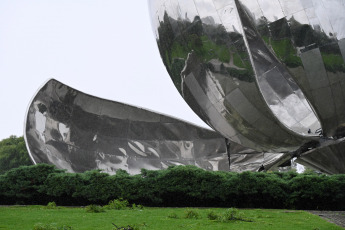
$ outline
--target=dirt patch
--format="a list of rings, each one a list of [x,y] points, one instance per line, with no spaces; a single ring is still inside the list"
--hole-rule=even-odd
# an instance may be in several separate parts
[[[315,215],[317,215],[326,220],[332,223],[337,224],[337,225],[342,227],[345,228],[345,211],[307,211]]]

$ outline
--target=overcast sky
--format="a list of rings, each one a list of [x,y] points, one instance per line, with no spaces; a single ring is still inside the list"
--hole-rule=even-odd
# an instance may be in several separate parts
[[[74,88],[99,97],[131,104],[177,117],[202,126],[207,127],[191,110],[178,93],[166,71],[160,58],[151,26],[147,0],[122,1],[112,0],[0,0],[0,103],[1,107],[0,120],[0,140],[13,135],[22,136],[26,109],[36,91],[50,78],[54,78]]]

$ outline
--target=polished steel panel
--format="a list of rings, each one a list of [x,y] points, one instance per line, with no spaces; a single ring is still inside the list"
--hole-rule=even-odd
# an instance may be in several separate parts
[[[37,93],[30,104],[26,119],[25,138],[30,155],[34,163],[49,163],[72,172],[83,172],[87,170],[98,169],[111,174],[115,173],[119,169],[125,170],[132,174],[140,173],[141,168],[156,170],[164,169],[171,165],[194,165],[209,170],[229,170],[229,157],[226,139],[217,133],[168,116],[152,112],[147,110],[124,104],[95,97],[78,91],[52,79],[47,82]],[[227,143],[232,146],[231,151],[235,153],[239,151],[255,152],[232,142]]]
[[[306,98],[302,89],[287,66],[280,59],[285,57],[286,48],[275,52],[276,47],[268,46],[270,41],[282,46],[290,45],[294,34],[290,32],[288,19],[304,10],[310,3],[297,0],[291,1],[268,1],[264,0],[254,1],[245,0],[241,1],[229,0],[196,0],[192,1],[172,0],[149,0],[152,16],[152,24],[156,33],[159,50],[164,63],[176,87],[189,105],[205,122],[225,137],[242,145],[255,149],[260,152],[292,152],[310,141],[317,139],[316,131],[320,129],[321,125],[313,108]]]
[[[264,171],[277,170],[277,169],[281,163],[282,165],[285,161],[290,160],[290,155],[288,154],[283,154],[263,153],[253,153],[249,154],[235,154],[231,155],[230,160],[231,164],[230,165],[230,171],[236,172],[251,171]]]
[[[52,79],[40,88],[30,104],[27,114],[25,129],[25,138],[30,155],[34,163],[49,163],[71,172],[83,172],[89,170],[98,169],[111,174],[122,168],[132,174],[138,174],[142,168],[154,170],[164,169],[172,165],[194,165],[207,170],[220,170],[229,171],[229,154],[259,154],[253,150],[227,140],[217,133],[171,117],[128,105],[95,97],[78,91]],[[267,165],[278,162],[280,153],[273,158],[259,159],[262,164]],[[257,161],[247,161],[245,170],[256,170]],[[238,162],[232,162],[232,167],[239,167]]]
[[[152,24],[156,34],[157,43],[163,62],[175,85],[191,108],[208,124],[222,135],[232,141],[260,152],[284,152],[292,154],[299,154],[309,148],[313,148],[324,141],[345,137],[345,4],[344,0],[222,0],[148,0],[151,11]],[[247,156],[239,154],[234,162],[254,162],[249,166],[243,166],[237,169],[256,168],[255,164],[260,165],[253,154]]]
[[[331,174],[345,174],[345,138],[334,141],[329,141],[325,143],[321,146],[317,148],[304,153],[295,160],[295,162],[302,164],[324,173]]]
[[[182,164],[196,164],[195,159],[199,160],[199,165],[204,166],[203,161],[208,162],[213,159],[229,161],[224,138],[216,133],[170,117],[131,106],[102,99],[79,92],[55,80],[50,80],[42,87],[32,101],[28,110],[26,125],[25,136],[30,154],[35,163],[41,162],[54,164],[60,168],[66,169],[71,172],[81,172],[93,169],[101,169],[109,173],[113,173],[118,169],[124,169],[132,173],[139,173],[141,168],[152,169],[159,169],[166,168],[165,161],[178,161]],[[214,169],[208,166],[207,169]]]

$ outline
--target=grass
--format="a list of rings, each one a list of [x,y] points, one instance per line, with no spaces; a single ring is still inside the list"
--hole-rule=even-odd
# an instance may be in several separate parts
[[[214,208],[210,209],[163,208],[146,208],[142,210],[137,209],[117,210],[108,210],[102,213],[87,213],[84,208],[68,208],[48,209],[43,206],[32,206],[22,207],[14,206],[12,207],[0,207],[0,230],[32,230],[38,223],[57,226],[71,226],[73,230],[110,230],[114,227],[112,223],[118,226],[136,225],[141,229],[148,229],[152,230],[159,229],[172,230],[183,229],[207,229],[211,230],[234,229],[238,230],[245,229],[253,229],[258,230],[262,229],[269,230],[283,229],[306,230],[341,230],[342,228],[327,222],[318,217],[303,211],[267,210],[240,210],[243,216],[253,222],[239,221],[233,221],[225,222],[209,219],[210,211],[215,215],[221,215],[227,211],[227,209]],[[192,210],[199,218],[186,218],[186,215]]]
[[[321,52],[322,56],[325,66],[326,70],[333,72],[345,72],[345,66],[343,57],[341,55],[333,54],[322,53]]]
[[[228,49],[225,45],[218,45],[213,42],[206,36],[202,36],[200,37],[202,44],[203,45],[199,47],[195,47],[192,43],[193,42],[189,42],[189,48],[188,47],[187,49],[177,42],[174,42],[171,49],[172,50],[171,59],[177,58],[181,58],[186,59],[190,50],[188,49],[190,48],[194,49],[198,54],[199,56],[203,57],[204,61],[206,62],[212,59],[217,58],[222,62],[226,63],[230,61],[230,53]],[[167,60],[169,60],[168,57]],[[209,51],[214,51],[212,52]]]
[[[287,66],[292,67],[302,66],[302,62],[300,58],[296,54],[295,48],[293,46],[290,40],[288,39],[284,39],[280,40],[272,40],[271,43],[272,47],[279,59],[283,61]]]

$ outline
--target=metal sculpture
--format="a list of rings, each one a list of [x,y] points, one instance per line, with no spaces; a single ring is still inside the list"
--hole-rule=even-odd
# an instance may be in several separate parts
[[[175,85],[187,103],[203,120],[219,134],[170,117],[127,105],[94,97],[80,92],[53,80],[40,89],[30,105],[27,117],[25,136],[29,151],[34,162],[52,163],[73,172],[80,172],[92,169],[101,169],[112,174],[118,169],[125,169],[135,175],[141,168],[162,169],[175,164],[194,165],[210,170],[231,170],[235,171],[272,169],[296,156],[297,161],[327,173],[345,173],[345,153],[343,149],[345,137],[345,0],[148,0],[151,12],[152,23],[161,57]]]
[[[115,173],[120,168],[132,174],[140,173],[141,168],[154,170],[166,168],[171,165],[194,165],[209,170],[229,170],[228,146],[225,138],[213,131],[198,127],[189,123],[167,116],[132,106],[91,96],[78,91],[51,78],[36,94],[29,106],[25,128],[25,138],[31,158],[34,163],[47,163],[54,164],[59,168],[66,169],[70,172],[83,172],[87,170],[98,169],[111,174]],[[286,160],[284,154],[262,154],[233,143],[230,148],[232,152],[243,153],[244,158],[249,152],[251,156],[251,164],[247,165],[248,170],[258,170],[263,164],[267,169],[278,165],[282,160]],[[234,161],[237,157],[231,156]]]
[[[305,152],[328,145],[338,144],[336,140],[345,136],[345,2],[340,0],[178,0],[149,0],[152,21],[161,57],[175,85],[191,108],[208,124],[225,137],[239,144],[259,151],[270,152],[288,152],[300,158],[302,163]],[[309,164],[322,171],[331,164],[338,165],[331,173],[345,173],[345,162],[335,160],[343,157],[336,157],[325,165],[319,161],[317,152],[308,160]],[[344,151],[335,151],[331,153],[337,156],[345,154]]]

